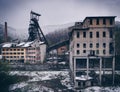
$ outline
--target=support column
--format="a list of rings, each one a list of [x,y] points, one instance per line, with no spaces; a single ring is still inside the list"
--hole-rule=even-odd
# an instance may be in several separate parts
[[[89,57],[87,57],[87,79],[88,79],[89,67]]]
[[[76,88],[77,86],[77,84],[75,79],[76,77],[76,58],[74,56],[73,68],[74,78],[74,82]]]
[[[113,57],[112,66],[112,71],[113,79],[112,84],[114,85],[115,73],[115,56]]]
[[[100,83],[99,83],[101,87],[102,74],[102,58],[100,58],[100,68],[99,77]]]

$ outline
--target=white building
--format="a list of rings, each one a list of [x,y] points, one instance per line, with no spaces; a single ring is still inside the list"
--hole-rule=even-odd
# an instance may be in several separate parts
[[[46,44],[43,42],[38,41],[40,40],[36,40],[34,41],[29,42],[13,43],[5,43],[2,47],[2,53],[3,59],[7,60],[8,61],[17,61],[15,62],[20,61],[27,63],[43,63],[44,60],[46,56]]]
[[[101,86],[102,76],[102,71],[113,71],[113,84],[114,82],[114,70],[115,66],[114,47],[113,34],[113,30],[115,23],[115,16],[100,16],[96,17],[86,17],[83,22],[76,22],[75,25],[76,26],[70,27],[69,38],[70,36],[70,43],[69,47],[70,53],[70,62],[71,76],[72,76],[75,87],[76,88],[81,88],[93,85],[95,85],[95,79]],[[94,72],[97,76],[97,78],[94,78],[93,74]],[[100,72],[98,73],[100,74],[96,74],[96,71]]]

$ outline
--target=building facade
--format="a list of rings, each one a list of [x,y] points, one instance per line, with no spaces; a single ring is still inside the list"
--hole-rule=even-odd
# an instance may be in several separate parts
[[[69,48],[70,52],[70,57],[69,62],[70,60],[70,66],[71,74],[75,87],[76,88],[80,88],[87,87],[93,85],[95,85],[97,81],[100,86],[102,81],[102,76],[105,71],[112,71],[113,75],[113,84],[114,82],[114,73],[115,63],[114,50],[115,52],[114,45],[114,39],[113,31],[115,24],[115,16],[99,16],[97,17],[86,17],[83,22],[76,22],[74,26],[69,28],[70,30],[69,34],[70,42]]]
[[[37,40],[29,42],[24,42],[17,44],[19,43],[5,43],[2,48],[2,53],[3,59],[11,62],[14,61],[18,62],[21,61],[19,62],[30,63],[43,63],[44,60],[46,55],[46,44],[44,44],[44,43]]]

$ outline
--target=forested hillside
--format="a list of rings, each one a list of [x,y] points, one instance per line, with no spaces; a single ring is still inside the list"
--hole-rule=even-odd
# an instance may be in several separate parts
[[[47,34],[46,36],[47,42],[48,40],[49,45],[52,45],[58,42],[63,41],[69,39],[68,34],[69,30],[67,28],[65,29],[55,30],[55,31]]]

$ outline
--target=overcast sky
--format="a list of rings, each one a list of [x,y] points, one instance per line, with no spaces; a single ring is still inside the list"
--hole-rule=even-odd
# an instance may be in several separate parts
[[[120,19],[120,0],[0,0],[0,23],[3,24],[6,20],[8,23],[8,25],[16,29],[28,28],[30,16],[30,12],[31,10],[41,14],[42,15],[40,18],[39,23],[41,26],[48,25],[55,25],[68,23],[82,20],[87,16],[117,16],[116,19],[117,20],[119,21]]]

